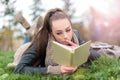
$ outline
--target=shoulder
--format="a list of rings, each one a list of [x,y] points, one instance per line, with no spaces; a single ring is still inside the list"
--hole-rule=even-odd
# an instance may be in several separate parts
[[[73,31],[77,37],[80,36],[79,31],[75,29],[73,29]]]
[[[77,31],[79,30],[73,29],[73,31],[78,39],[80,36],[79,32]]]
[[[78,32],[78,30],[74,29],[73,30],[74,33]]]
[[[80,44],[80,45],[84,43],[85,42],[81,37],[79,31],[75,29],[73,29],[73,31],[78,39]]]

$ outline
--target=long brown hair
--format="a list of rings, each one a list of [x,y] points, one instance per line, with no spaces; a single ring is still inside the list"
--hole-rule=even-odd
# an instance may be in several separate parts
[[[47,13],[44,19],[43,23],[43,27],[42,28],[33,39],[33,42],[31,43],[35,44],[36,47],[37,45],[37,53],[38,55],[36,60],[37,60],[35,64],[35,66],[38,66],[40,63],[41,66],[45,66],[45,62],[46,50],[48,42],[49,35],[52,31],[51,26],[52,28],[52,21],[55,20],[66,18],[70,21],[71,24],[70,18],[69,20],[68,16],[64,13],[64,11],[58,8],[54,8],[56,9],[50,9]]]

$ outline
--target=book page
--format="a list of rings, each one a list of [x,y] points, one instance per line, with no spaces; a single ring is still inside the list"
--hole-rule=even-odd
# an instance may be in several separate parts
[[[89,54],[90,45],[91,41],[89,41],[81,45],[73,50],[74,49],[63,47],[66,46],[61,44],[60,46],[60,43],[54,42],[52,43],[53,57],[54,62],[61,65],[71,66],[75,67],[73,66],[78,66],[86,62],[90,53]]]
[[[71,64],[71,58],[72,56],[71,55],[72,53],[69,49],[62,46],[53,42],[52,45],[53,55],[53,59],[55,63],[62,65],[66,65],[67,66]]]
[[[89,54],[90,56],[89,48],[90,50],[90,45],[91,41],[89,41],[81,45],[76,49],[75,48],[75,53],[73,55],[72,60],[73,58],[72,62],[72,66],[78,66],[86,62],[88,58]]]

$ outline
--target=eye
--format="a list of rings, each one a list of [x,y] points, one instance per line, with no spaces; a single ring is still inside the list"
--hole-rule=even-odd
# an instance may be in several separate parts
[[[71,30],[72,29],[67,29],[66,32],[70,32]]]
[[[60,35],[62,34],[62,32],[58,32],[55,34]]]

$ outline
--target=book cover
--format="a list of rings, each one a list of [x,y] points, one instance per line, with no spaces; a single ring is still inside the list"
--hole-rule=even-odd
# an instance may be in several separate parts
[[[66,46],[55,41],[52,42],[53,57],[54,62],[61,65],[71,66],[76,67],[74,66],[78,66],[86,62],[90,53],[89,54],[90,45],[91,41],[88,41],[81,45],[73,49]]]

